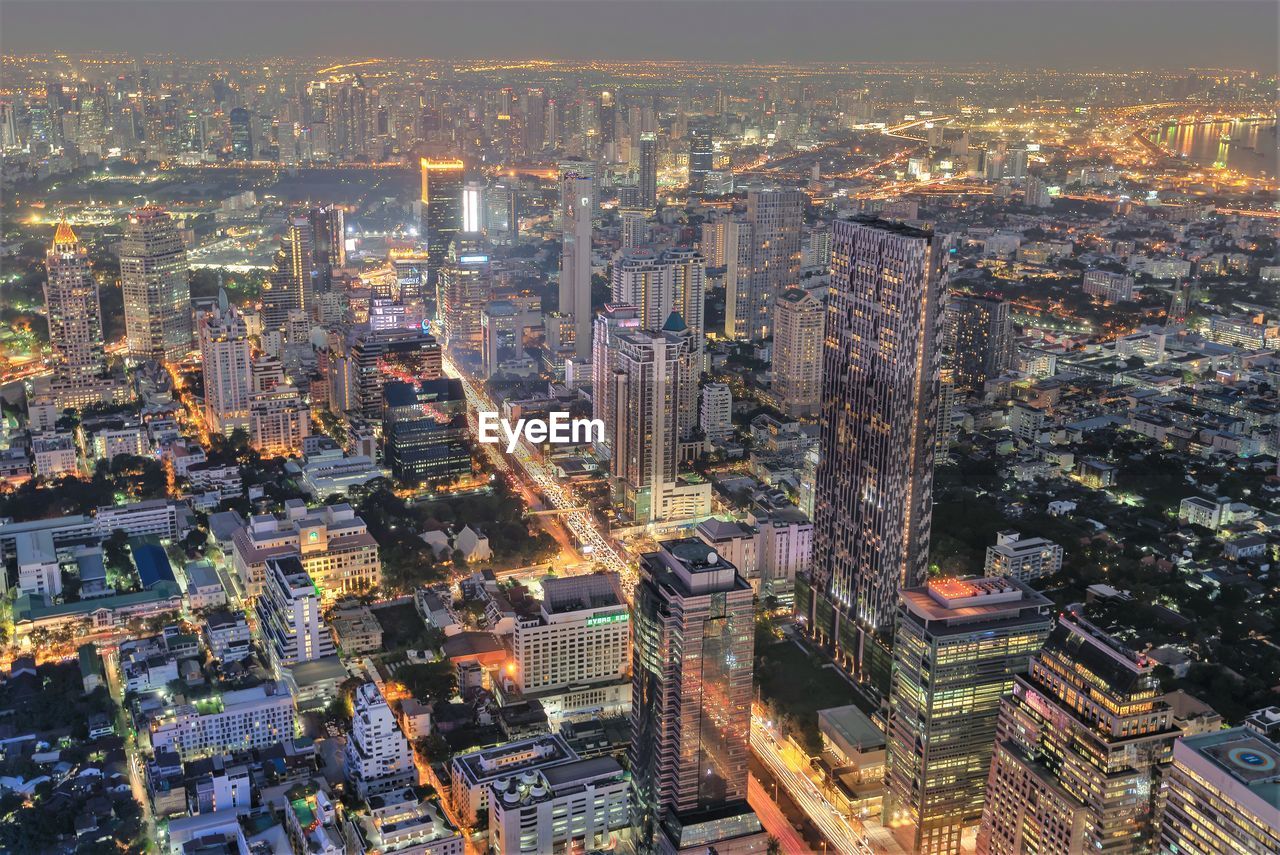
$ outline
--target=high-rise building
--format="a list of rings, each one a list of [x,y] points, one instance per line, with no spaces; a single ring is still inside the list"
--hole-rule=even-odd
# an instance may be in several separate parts
[[[621,224],[621,250],[625,252],[636,248],[648,241],[648,214],[645,210],[633,208],[623,208],[618,211]]]
[[[1016,677],[1011,694],[1002,699],[977,848],[979,855],[1019,855],[1028,851],[1063,853],[1144,853],[1153,850],[1154,810],[1161,773],[1170,760],[1174,741],[1180,734],[1168,696],[1161,694],[1154,662],[1130,650],[1076,614],[1061,615],[1042,650],[1031,659],[1028,673]]]
[[[703,129],[694,132],[690,137],[689,160],[688,172],[689,176],[689,190],[693,193],[706,192],[706,175],[714,169],[714,148],[711,131]]]
[[[411,748],[385,698],[375,683],[369,682],[359,686],[354,694],[352,723],[345,753],[347,779],[361,798],[396,790],[417,783],[418,777]]]
[[[726,383],[708,383],[702,387],[700,404],[699,423],[706,441],[713,442],[725,441],[733,437],[732,408],[732,391]]]
[[[255,604],[264,646],[273,668],[278,673],[287,667],[336,655],[336,650],[332,636],[321,615],[321,601],[317,587],[297,556],[287,555],[266,560],[263,589]]]
[[[616,145],[617,133],[617,111],[614,95],[606,90],[600,93],[598,105],[598,113],[599,141],[602,151],[609,155],[608,147]]]
[[[350,345],[349,357],[353,388],[353,405],[364,417],[372,420],[381,419],[383,414],[383,388],[390,376],[406,382],[437,379],[441,376],[442,356],[440,345],[435,338],[418,328],[383,331],[362,331]]]
[[[346,267],[345,218],[343,209],[332,204],[312,209],[308,213],[312,225],[313,251],[313,264],[316,274],[315,292],[326,292],[332,289],[333,269]]]
[[[612,456],[611,483],[615,504],[621,507],[625,516],[641,524],[695,515],[688,502],[700,500],[677,481],[681,441],[690,438],[697,412],[696,397],[695,350],[691,333],[674,312],[661,331],[620,332],[610,340],[616,343],[607,409],[603,417]]]
[[[384,459],[398,482],[415,485],[428,481],[447,480],[471,473],[471,457],[466,438],[467,425],[461,381],[441,378],[412,383],[399,381],[387,382],[383,390],[384,409],[383,424]]]
[[[1012,323],[1009,313],[1009,304],[1001,300],[960,293],[952,293],[946,300],[944,323],[944,347],[955,370],[956,386],[979,394],[987,381],[997,378],[1010,367],[1015,349]]]
[[[426,287],[434,290],[439,271],[445,260],[449,246],[455,234],[463,228],[462,198],[465,175],[465,164],[459,159],[441,160],[424,158],[420,160],[422,221],[418,239],[427,246],[428,259]]]
[[[723,234],[721,255],[725,269],[726,304],[724,333],[727,338],[741,340],[748,338],[750,314],[750,293],[753,250],[752,243],[752,226],[744,219],[730,217],[722,221]],[[715,237],[721,237],[718,229]]]
[[[903,589],[895,633],[887,735],[887,790],[883,817],[887,825],[913,824],[913,851],[928,855],[959,853],[963,831],[976,826],[981,818],[984,786],[989,770],[1001,697],[1012,689],[1014,676],[1027,670],[1030,656],[1039,650],[1053,625],[1050,600],[1012,580],[937,578],[920,587]]]
[[[1280,753],[1280,745],[1250,728],[1233,729],[1185,737],[1174,743],[1172,764],[1164,776],[1159,799],[1159,835],[1156,851],[1163,853],[1196,853],[1200,855],[1266,855],[1280,851]]]
[[[134,358],[176,363],[187,357],[193,345],[193,319],[188,278],[188,261],[181,235],[168,213],[159,207],[147,206],[132,212],[126,221],[120,251],[120,263],[128,353]]]
[[[635,306],[640,309],[643,329],[659,330],[673,312],[678,313],[693,333],[695,347],[701,350],[703,338],[703,311],[705,300],[705,260],[697,251],[686,248],[669,248],[659,252],[643,249],[624,252],[612,266],[611,296],[614,304]]]
[[[315,268],[313,223],[309,217],[291,217],[272,266],[263,284],[262,303],[263,331],[285,331],[291,311],[301,310],[314,317]]]
[[[443,331],[445,346],[453,353],[480,356],[483,341],[482,318],[485,305],[491,294],[490,265],[489,257],[482,244],[482,237],[477,233],[462,232],[458,234],[451,244],[440,272],[438,305],[440,325]]]
[[[639,829],[641,840],[665,841],[667,852],[760,834],[760,823],[746,803],[747,790],[754,636],[753,590],[737,569],[699,539],[688,538],[661,543],[659,551],[641,555],[639,583],[633,598],[633,669],[632,740],[629,755],[632,776],[634,823]]]
[[[746,223],[749,227],[750,262],[748,271],[737,270],[734,317],[742,322],[746,337],[752,339],[767,338],[773,331],[773,308],[776,297],[788,287],[798,285],[802,258],[801,243],[806,195],[798,190],[753,190],[748,194]]]
[[[231,148],[232,160],[245,161],[253,160],[254,152],[250,113],[245,107],[237,107],[230,110],[229,117]]]
[[[210,432],[228,434],[238,428],[247,429],[249,425],[249,404],[251,393],[251,351],[247,326],[241,313],[228,303],[224,292],[220,290],[218,308],[203,313],[198,320],[199,348],[205,388],[205,421]]]
[[[254,392],[249,399],[249,436],[251,445],[264,456],[294,456],[300,453],[304,439],[311,435],[310,410],[297,388],[282,381],[268,389]]]
[[[802,288],[788,288],[777,299],[774,310],[773,393],[780,409],[791,418],[814,416],[820,411],[821,379],[825,309],[821,301]]]
[[[639,178],[640,206],[647,210],[651,210],[657,206],[657,146],[656,135],[652,132],[642,132],[639,138]]]
[[[561,187],[563,235],[559,285],[559,311],[572,318],[575,337],[574,353],[579,362],[586,362],[591,357],[591,300],[593,183],[590,178],[571,173],[564,176]]]
[[[87,252],[70,226],[59,222],[50,250],[46,254],[47,275],[44,290],[54,377],[51,387],[58,408],[79,407],[102,400],[103,381],[107,371],[98,285],[91,272]]]
[[[608,427],[614,408],[612,401],[614,390],[614,377],[619,349],[617,337],[624,332],[639,332],[643,325],[640,311],[636,306],[612,304],[607,304],[594,318],[592,365],[593,389],[593,417],[605,422],[606,428],[603,440],[596,444],[595,452],[606,460],[612,455],[612,432]]]
[[[840,220],[835,223],[831,285],[828,297],[824,344],[820,461],[815,486],[814,559],[809,591],[797,585],[797,611],[808,620],[810,633],[835,650],[838,660],[884,688],[889,664],[882,644],[875,643],[891,629],[899,588],[917,586],[924,580],[928,556],[941,343],[942,241],[930,232],[880,220]]]

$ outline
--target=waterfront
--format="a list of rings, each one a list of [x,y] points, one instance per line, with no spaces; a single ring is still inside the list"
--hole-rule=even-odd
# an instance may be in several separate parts
[[[1255,177],[1275,177],[1278,172],[1278,155],[1275,118],[1252,119],[1212,122],[1173,124],[1162,127],[1155,141],[1167,150],[1190,161],[1206,166],[1224,165],[1243,174]]]

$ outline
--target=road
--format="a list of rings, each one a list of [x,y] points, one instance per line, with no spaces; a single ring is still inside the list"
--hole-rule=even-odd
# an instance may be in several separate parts
[[[590,511],[569,509],[580,507],[581,503],[559,482],[550,466],[536,457],[522,438],[514,453],[508,454],[500,446],[493,444],[480,444],[499,472],[511,472],[526,483],[532,483],[553,508],[568,511],[560,517],[576,540],[584,557],[618,574],[628,592],[635,586],[636,573],[629,563],[614,547]],[[478,412],[500,412],[480,386],[458,369],[449,356],[442,357],[444,373],[461,381],[467,401],[468,416],[473,437],[478,435]]]
[[[776,778],[789,795],[838,851],[859,855],[874,855],[862,823],[846,818],[830,804],[808,777],[792,768],[786,761],[780,749],[782,737],[757,716],[753,715],[751,731],[751,749]]]
[[[133,730],[128,712],[125,710],[117,654],[114,649],[102,650],[103,669],[110,695],[117,706],[116,729],[125,742],[126,757],[132,794],[141,809],[144,826],[146,830],[145,839],[153,841],[159,840],[149,797],[142,773],[142,753],[139,749],[137,733]]]
[[[748,803],[755,812],[768,833],[779,840],[782,852],[792,855],[804,855],[810,851],[803,838],[799,835],[763,786],[753,774],[748,777]]]

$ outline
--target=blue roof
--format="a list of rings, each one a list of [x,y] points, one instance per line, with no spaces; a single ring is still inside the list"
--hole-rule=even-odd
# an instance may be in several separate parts
[[[167,555],[165,551],[160,545],[152,543],[144,543],[132,547],[133,557],[143,589],[149,589],[154,585],[160,582],[176,582],[175,576]]]

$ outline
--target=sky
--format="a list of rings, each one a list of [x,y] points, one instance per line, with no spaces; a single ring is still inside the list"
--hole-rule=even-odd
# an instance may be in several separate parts
[[[688,0],[418,0],[0,0],[0,52],[10,54],[87,51],[180,53],[195,57],[279,56],[368,57],[607,59],[700,59],[712,61],[983,61],[1054,68],[1165,69],[1224,67],[1277,72],[1280,5],[1273,0],[900,0],[889,2],[854,0]]]

